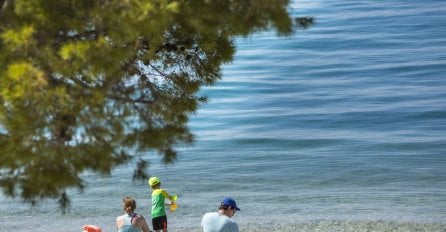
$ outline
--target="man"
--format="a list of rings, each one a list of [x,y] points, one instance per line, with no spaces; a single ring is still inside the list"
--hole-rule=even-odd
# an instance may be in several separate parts
[[[231,219],[234,215],[235,211],[241,210],[237,207],[236,202],[233,198],[228,197],[223,200],[217,212],[213,212],[207,213],[203,216],[202,220],[201,225],[203,232],[239,232],[239,228],[236,222]]]

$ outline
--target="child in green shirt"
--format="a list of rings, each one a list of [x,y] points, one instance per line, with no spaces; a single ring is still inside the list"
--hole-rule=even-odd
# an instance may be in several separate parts
[[[165,200],[166,198],[170,200],[173,205],[176,199],[176,195],[172,196],[165,190],[161,188],[161,182],[159,178],[155,177],[151,177],[148,182],[149,186],[152,188],[152,208],[151,212],[153,231],[160,231],[167,232],[167,219],[165,209]]]

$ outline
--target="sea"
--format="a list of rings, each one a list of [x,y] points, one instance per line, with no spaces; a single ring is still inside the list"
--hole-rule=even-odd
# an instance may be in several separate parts
[[[178,194],[178,210],[167,213],[170,231],[201,231],[200,222],[204,213],[216,211],[223,197],[232,196],[241,210],[232,217],[244,231],[446,231],[446,0],[293,0],[288,8],[293,17],[314,16],[314,25],[289,36],[278,36],[274,30],[267,30],[245,37],[235,37],[237,50],[233,62],[224,65],[222,79],[215,85],[204,88],[200,93],[210,98],[191,118],[189,126],[197,141],[191,146],[178,146],[179,156],[174,164],[165,165],[156,153],[148,153],[143,157],[151,159],[149,174],[160,178],[163,186],[170,194]],[[46,200],[34,207],[21,201],[0,196],[0,231],[26,231],[45,232],[56,231],[81,232],[83,226],[88,224],[100,226],[104,232],[115,231],[115,218],[122,214],[121,199],[125,196],[133,196],[137,202],[137,209],[150,223],[151,193],[146,181],[132,182],[134,163],[117,167],[110,176],[101,176],[91,173],[82,174],[87,188],[82,192],[70,189],[71,207],[66,214],[61,214],[56,201]]]

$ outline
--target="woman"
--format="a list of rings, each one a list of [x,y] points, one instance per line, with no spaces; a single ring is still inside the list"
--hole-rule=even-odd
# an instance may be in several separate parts
[[[125,214],[117,217],[116,222],[117,231],[120,232],[150,232],[150,229],[143,216],[138,214],[134,212],[136,208],[136,202],[133,198],[129,197],[125,197],[124,199],[123,197],[122,203]]]

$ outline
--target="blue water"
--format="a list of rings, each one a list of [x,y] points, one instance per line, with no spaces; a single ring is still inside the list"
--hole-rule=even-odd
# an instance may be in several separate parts
[[[206,212],[215,210],[223,196],[233,196],[242,210],[233,217],[244,231],[446,231],[446,77],[446,2],[438,0],[339,1],[297,0],[290,5],[290,12],[295,16],[315,16],[316,25],[289,37],[277,37],[274,31],[262,32],[247,38],[237,38],[237,51],[234,61],[224,67],[223,79],[215,86],[204,89],[202,93],[211,99],[191,119],[190,128],[198,139],[192,147],[181,147],[178,161],[173,165],[162,165],[157,154],[146,154],[152,159],[150,174],[160,177],[169,193],[179,193],[179,210],[168,215],[171,231],[200,231],[200,218]],[[120,199],[126,195],[135,196],[138,204],[137,211],[149,217],[150,203],[150,192],[145,183],[131,183],[132,165],[119,167],[110,178],[85,174],[88,187],[84,193],[72,192],[72,209],[65,215],[60,215],[56,204],[50,200],[33,209],[17,200],[1,198],[0,211],[0,231],[80,231],[83,224],[97,224],[107,231],[114,231],[114,220],[121,212]]]

